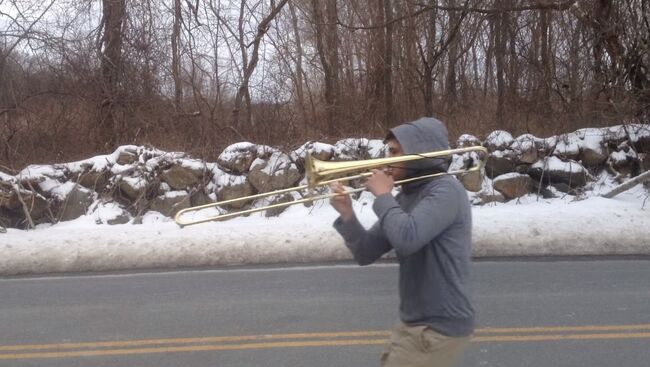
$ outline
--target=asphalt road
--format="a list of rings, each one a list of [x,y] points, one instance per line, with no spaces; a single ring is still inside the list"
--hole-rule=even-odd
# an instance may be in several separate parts
[[[0,279],[0,366],[376,366],[388,331],[397,317],[396,279],[397,267],[391,263],[361,268],[353,265],[280,268],[250,268],[219,270],[79,275]],[[479,325],[475,338],[463,359],[462,366],[572,366],[615,367],[649,366],[650,355],[650,260],[615,260],[474,262],[475,299]]]

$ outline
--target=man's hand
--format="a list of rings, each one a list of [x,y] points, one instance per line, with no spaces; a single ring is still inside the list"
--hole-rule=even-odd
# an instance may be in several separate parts
[[[353,218],[354,212],[352,206],[352,202],[350,196],[346,194],[331,197],[330,202],[334,209],[339,212],[343,221],[347,221]],[[333,193],[341,194],[345,192],[345,187],[339,182],[335,182],[330,184],[330,188]]]
[[[366,186],[376,197],[387,193],[391,193],[394,187],[394,181],[392,176],[386,174],[384,171],[376,169],[371,170],[373,174],[366,182]]]

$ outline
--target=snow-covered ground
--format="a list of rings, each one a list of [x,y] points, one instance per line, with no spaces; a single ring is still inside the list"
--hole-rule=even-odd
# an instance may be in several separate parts
[[[114,200],[104,198],[101,184],[98,192],[80,187],[69,179],[76,176],[80,180],[88,171],[108,173],[110,177],[109,187],[130,193],[132,204],[143,195],[147,180],[164,178],[157,199],[170,200],[189,198],[188,188],[197,182],[171,184],[174,179],[163,175],[173,165],[196,171],[209,178],[205,188],[210,200],[216,200],[218,191],[242,184],[257,166],[263,167],[256,175],[273,182],[279,171],[289,177],[298,175],[295,162],[305,158],[307,152],[321,159],[367,159],[356,157],[364,150],[364,157],[378,157],[385,147],[380,139],[344,139],[333,145],[310,142],[295,151],[285,154],[271,147],[249,143],[237,143],[225,149],[215,163],[199,161],[179,152],[165,152],[145,147],[123,146],[111,154],[94,157],[82,161],[53,165],[30,165],[14,177],[0,171],[0,179],[7,197],[22,184],[22,195],[37,195],[27,189],[32,183],[51,200],[66,201],[76,189],[92,203],[82,207],[72,219],[53,224],[42,224],[31,230],[10,229],[0,235],[0,274],[88,271],[165,267],[214,266],[290,262],[294,263],[350,260],[351,256],[332,226],[337,214],[325,199],[309,207],[294,205],[277,217],[266,218],[262,212],[221,222],[211,222],[181,228],[170,218],[152,209],[145,213],[140,224]],[[482,142],[470,135],[462,135],[456,146],[480,144],[491,148],[493,157],[509,157],[512,167],[491,180],[486,178],[479,193],[467,192],[473,203],[487,203],[480,194],[495,195],[494,185],[526,175],[514,172],[514,164],[529,164],[532,170],[553,174],[572,173],[578,178],[591,163],[589,178],[576,197],[559,191],[560,187],[549,185],[543,195],[530,194],[502,203],[496,202],[473,206],[474,256],[605,255],[650,255],[650,192],[641,184],[608,200],[600,196],[616,186],[613,175],[605,170],[594,177],[594,171],[602,168],[604,163],[625,173],[626,164],[647,162],[646,153],[637,154],[631,147],[645,152],[650,138],[650,125],[627,124],[598,129],[582,129],[572,133],[541,139],[527,133],[515,139],[506,131],[495,131]],[[372,210],[373,195],[365,191],[353,204],[362,224],[369,226],[377,219]],[[217,209],[207,209],[196,215],[214,214]],[[454,156],[454,162],[463,165],[462,157]],[[128,224],[108,225],[117,219]]]
[[[292,206],[278,217],[266,218],[259,212],[246,217],[179,228],[172,219],[153,213],[145,214],[142,224],[98,225],[98,216],[109,218],[114,215],[108,207],[72,221],[40,226],[28,231],[12,229],[0,234],[0,273],[8,274],[166,267],[241,265],[258,263],[309,262],[348,260],[350,256],[341,239],[331,226],[337,215],[327,201],[321,201],[309,208],[299,205]],[[473,207],[475,256],[584,255],[650,254],[650,200],[647,191],[640,185],[611,199],[597,197],[615,185],[604,175],[587,197],[578,198],[568,195],[554,199],[544,199],[532,194],[506,203],[495,203]],[[369,227],[377,218],[371,210],[373,195],[365,191],[354,203],[360,222]]]

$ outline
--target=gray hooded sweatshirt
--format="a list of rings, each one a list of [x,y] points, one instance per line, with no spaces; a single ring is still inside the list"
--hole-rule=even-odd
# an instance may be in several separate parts
[[[402,191],[395,197],[387,193],[376,198],[372,207],[379,220],[367,231],[355,217],[345,222],[338,218],[333,226],[342,236],[357,262],[361,265],[371,264],[393,248],[399,262],[400,319],[407,325],[427,325],[446,336],[468,336],[474,331],[474,311],[470,300],[469,279],[471,256],[471,209],[466,190],[455,177],[444,175],[428,179],[423,179],[402,185]],[[441,122],[433,118],[422,118],[391,129],[391,133],[401,145],[405,155],[449,149],[447,130]],[[447,159],[421,159],[406,163],[408,175],[412,177],[447,170]]]

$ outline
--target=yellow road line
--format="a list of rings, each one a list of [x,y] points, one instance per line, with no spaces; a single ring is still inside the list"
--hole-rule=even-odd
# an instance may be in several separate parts
[[[643,330],[650,329],[650,324],[639,324],[635,325],[601,325],[579,326],[567,326],[545,327],[508,328],[496,328],[488,327],[475,330],[477,334],[488,333],[526,333],[549,332],[571,332],[594,331],[615,331],[626,330],[630,331],[635,330]]]
[[[67,349],[90,348],[115,347],[127,347],[132,346],[155,345],[184,344],[211,343],[253,341],[283,339],[303,339],[326,338],[386,336],[390,334],[388,331],[356,331],[354,332],[293,333],[289,334],[279,334],[236,336],[205,337],[187,338],[155,339],[132,340],[124,341],[90,342],[47,344],[37,344],[15,345],[0,346],[0,351],[38,350],[53,349]]]
[[[388,336],[390,331],[376,330],[371,331],[330,332],[320,333],[302,333],[255,335],[229,336],[186,338],[129,340],[121,341],[91,342],[47,344],[0,345],[0,351],[38,350],[53,349],[103,348],[112,347],[122,347],[152,345],[187,344],[237,342],[282,339],[303,339],[326,338],[361,337]],[[535,327],[509,328],[496,328],[492,327],[477,329],[476,334],[532,333],[551,332],[609,331],[631,330],[650,330],[650,324],[639,324],[635,325],[602,325]]]
[[[199,345],[187,346],[148,348],[92,350],[80,351],[54,352],[21,353],[15,354],[0,354],[0,360],[33,359],[110,356],[141,354],[184,352],[219,351],[226,351],[260,349],[307,347],[354,346],[369,345],[382,345],[386,343],[386,339],[354,339],[332,340],[297,341],[214,345]],[[650,333],[619,333],[617,334],[570,334],[566,335],[560,334],[553,335],[507,336],[475,337],[471,342],[518,342],[541,341],[582,340],[627,339],[641,339],[650,338]]]
[[[57,358],[87,356],[108,356],[136,354],[164,353],[177,352],[217,351],[224,350],[270,349],[271,348],[340,346],[367,345],[371,345],[386,344],[386,338],[380,339],[358,339],[307,341],[283,342],[259,343],[236,344],[214,345],[205,345],[170,347],[150,348],[128,349],[73,351],[67,352],[52,352],[9,354],[0,354],[0,360],[7,359],[18,359]]]
[[[0,346],[0,352],[6,351],[61,349],[123,347],[153,345],[188,344],[257,341],[283,339],[304,339],[327,338],[360,337],[389,336],[390,331],[354,331],[351,332],[292,333],[282,334],[231,336],[184,338],[150,339],[119,341],[40,344],[12,345]],[[643,330],[650,330],[650,324],[638,324],[634,325],[606,325],[539,327],[515,328],[482,328],[476,330],[476,335],[488,334],[521,333],[564,332],[600,331]]]
[[[124,341],[73,343],[18,345],[0,346],[1,352],[33,351],[28,353],[0,353],[0,360],[15,359],[56,358],[88,356],[100,356],[202,351],[262,349],[297,347],[317,347],[385,344],[389,331],[355,331],[351,332],[305,333],[189,338],[161,339],[151,339]],[[636,325],[603,325],[514,328],[479,328],[472,342],[514,342],[578,340],[633,339],[643,339],[650,338],[650,324],[640,324]],[[585,332],[587,331],[600,333],[554,334],[538,334],[548,332]],[[630,331],[625,333],[602,333],[604,331]],[[279,339],[304,339],[293,341],[272,341]],[[649,332],[630,332],[646,329]],[[67,351],[65,349],[89,349]],[[135,348],[133,347],[151,346],[147,348]],[[113,349],[93,349],[91,348],[115,348]],[[526,333],[534,335],[515,335]],[[514,335],[497,335],[499,334],[516,334]],[[380,339],[372,339],[375,337],[383,337]],[[52,350],[43,352],[38,350]]]
[[[510,336],[506,335],[494,336],[477,336],[472,339],[473,342],[506,342],[511,341],[515,342],[536,341],[546,341],[569,340],[593,340],[616,339],[641,339],[650,338],[650,333],[600,333],[598,334],[557,334],[535,335],[514,335]]]

